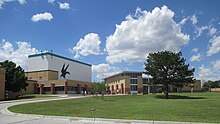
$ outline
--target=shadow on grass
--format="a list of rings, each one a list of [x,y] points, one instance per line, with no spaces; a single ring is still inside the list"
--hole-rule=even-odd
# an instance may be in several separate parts
[[[203,97],[192,97],[188,96],[176,95],[169,95],[169,99],[207,99]],[[158,95],[156,96],[155,97],[155,98],[160,99],[166,99],[166,96],[164,95]]]

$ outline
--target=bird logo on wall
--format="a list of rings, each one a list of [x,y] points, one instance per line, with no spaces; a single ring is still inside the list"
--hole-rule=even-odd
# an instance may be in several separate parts
[[[71,73],[67,71],[67,70],[69,66],[69,63],[65,68],[65,64],[64,62],[62,69],[61,68],[61,73],[60,77],[61,77],[65,78],[66,74],[70,74]]]

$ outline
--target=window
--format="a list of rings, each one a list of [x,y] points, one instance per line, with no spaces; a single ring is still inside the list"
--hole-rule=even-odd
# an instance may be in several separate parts
[[[46,92],[50,92],[51,91],[51,87],[44,87],[44,91]]]
[[[77,87],[72,86],[68,86],[68,91],[77,91]]]
[[[138,84],[137,81],[137,79],[130,79],[130,84]]]
[[[131,85],[130,88],[131,91],[137,91],[138,90],[138,86],[136,85]]]
[[[135,73],[131,73],[130,76],[130,78],[137,78],[137,74]]]
[[[148,86],[143,86],[143,91],[148,91]]]
[[[64,91],[64,86],[57,86],[59,87],[55,87],[55,91]]]

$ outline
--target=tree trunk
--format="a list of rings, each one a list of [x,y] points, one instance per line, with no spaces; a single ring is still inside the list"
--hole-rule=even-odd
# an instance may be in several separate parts
[[[104,100],[104,93],[102,91],[102,100]]]
[[[166,86],[166,91],[165,96],[166,94],[166,99],[170,98],[168,96],[168,94],[169,90],[168,85],[167,83]]]

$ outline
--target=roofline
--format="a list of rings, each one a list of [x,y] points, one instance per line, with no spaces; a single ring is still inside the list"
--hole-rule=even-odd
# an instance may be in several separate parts
[[[36,57],[45,55],[49,55],[53,56],[64,59],[75,62],[81,64],[83,64],[89,66],[93,66],[90,64],[86,63],[75,60],[65,57],[52,53],[48,52],[44,52],[44,53],[35,54],[31,55],[28,56],[28,58]]]
[[[47,71],[54,72],[59,72],[55,70],[38,70],[36,71],[27,71],[24,73],[30,73],[43,72]]]
[[[120,74],[125,73],[142,73],[144,72],[136,71],[124,71],[117,73],[104,78],[102,79],[106,79]]]

